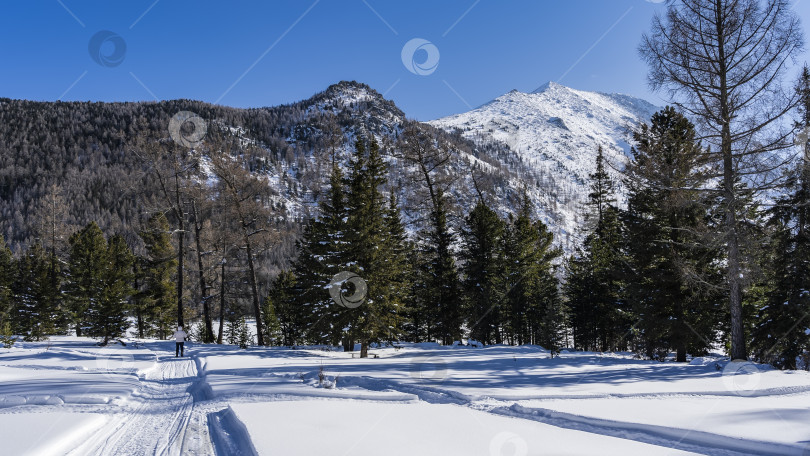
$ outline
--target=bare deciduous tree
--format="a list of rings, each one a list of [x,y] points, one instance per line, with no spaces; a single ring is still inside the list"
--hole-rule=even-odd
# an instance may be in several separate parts
[[[727,255],[727,279],[729,306],[731,317],[731,358],[747,359],[742,317],[742,293],[747,265],[741,248],[742,214],[747,208],[741,183],[754,191],[770,188],[774,181],[769,177],[783,163],[778,152],[789,146],[790,129],[783,128],[782,117],[796,106],[796,96],[783,90],[783,79],[792,61],[803,46],[803,37],[798,20],[786,0],[669,0],[666,15],[654,17],[651,31],[644,35],[639,50],[642,57],[649,65],[649,83],[654,90],[666,89],[673,102],[694,121],[717,166],[716,180],[722,183],[719,191],[724,218],[722,232]]]
[[[143,139],[139,141],[136,148],[133,152],[141,158],[149,167],[157,181],[160,197],[160,208],[155,211],[166,212],[172,215],[172,219],[176,226],[178,237],[177,303],[177,326],[184,326],[184,308],[183,304],[185,243],[188,195],[189,175],[195,167],[196,163],[192,152],[182,148],[171,141],[160,140],[160,141]]]
[[[220,204],[223,211],[227,211],[227,215],[237,226],[240,237],[241,248],[245,250],[248,267],[248,274],[254,315],[256,319],[257,343],[265,346],[261,307],[257,279],[257,266],[255,260],[258,253],[257,249],[268,243],[256,238],[260,236],[267,237],[272,235],[269,229],[271,214],[268,208],[269,186],[266,180],[250,173],[242,159],[245,151],[237,145],[230,149],[226,146],[221,150],[211,152],[211,169],[218,179]]]

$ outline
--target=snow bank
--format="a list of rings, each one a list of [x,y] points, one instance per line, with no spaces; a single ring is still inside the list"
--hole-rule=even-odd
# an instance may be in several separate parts
[[[0,414],[0,430],[2,430],[2,453],[9,455],[44,455],[65,454],[78,443],[108,422],[109,417],[103,414],[79,413],[64,411],[55,412]]]
[[[250,433],[253,444],[260,455],[315,455],[350,454],[359,456],[438,455],[533,455],[537,454],[574,455],[593,454],[596,448],[600,455],[625,455],[630,454],[663,455],[688,454],[680,451],[632,441],[559,428],[539,423],[512,419],[456,406],[419,403],[411,404],[391,404],[356,401],[287,401],[243,404],[233,404],[231,408]]]

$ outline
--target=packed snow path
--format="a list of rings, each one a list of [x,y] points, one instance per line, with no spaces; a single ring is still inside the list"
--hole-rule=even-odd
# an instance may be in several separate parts
[[[164,344],[149,347],[155,353],[156,366],[145,373],[131,402],[121,412],[114,414],[110,423],[69,454],[75,455],[94,454],[139,455],[167,455],[190,454],[209,455],[214,453],[208,434],[205,415],[201,412],[193,410],[199,379],[194,361],[188,357],[176,358],[173,353],[166,351]]]

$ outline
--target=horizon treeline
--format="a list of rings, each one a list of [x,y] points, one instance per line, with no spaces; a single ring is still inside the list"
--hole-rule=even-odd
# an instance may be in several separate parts
[[[163,210],[154,212],[139,234],[145,253],[135,256],[123,236],[105,236],[94,222],[71,234],[66,251],[39,242],[15,258],[4,244],[0,250],[0,322],[4,334],[15,333],[33,341],[70,331],[106,342],[122,337],[132,321],[138,337],[167,337],[174,325],[196,321],[191,333],[198,341],[239,344],[280,345],[327,344],[353,350],[356,342],[365,356],[370,345],[399,341],[453,343],[464,340],[478,344],[537,344],[557,354],[563,348],[596,351],[634,351],[644,358],[664,360],[671,351],[680,362],[729,342],[728,309],[724,306],[725,256],[720,235],[723,215],[711,162],[698,140],[693,123],[669,106],[635,131],[633,155],[624,180],[629,192],[626,207],[619,207],[600,147],[584,211],[583,245],[565,259],[547,226],[535,217],[525,194],[519,210],[502,218],[492,208],[491,196],[481,190],[475,204],[457,224],[449,223],[447,194],[453,178],[441,172],[451,151],[439,147],[430,133],[415,127],[401,132],[398,159],[415,170],[411,176],[424,198],[422,227],[410,237],[403,225],[400,203],[390,185],[388,167],[375,137],[357,139],[347,164],[341,164],[333,146],[327,188],[320,198],[318,216],[307,221],[295,248],[295,259],[260,294],[254,261],[275,242],[273,215],[266,184],[233,157],[250,157],[250,148],[225,140],[208,148],[205,163],[217,182],[204,185],[191,177],[202,158],[167,141],[145,141],[140,151],[156,165],[157,179],[165,184]],[[788,174],[778,205],[750,210],[749,279],[744,296],[746,332],[754,359],[792,370],[810,350],[810,336],[798,322],[808,309],[806,258],[810,176],[808,162],[802,159]],[[367,283],[363,303],[356,307],[341,306],[328,292],[335,276],[344,270],[357,275]],[[248,334],[244,317],[256,318],[258,334]],[[810,107],[810,73],[805,73],[805,108]],[[179,277],[196,284],[182,285]],[[178,197],[189,199],[177,207]],[[345,295],[358,291],[344,287]]]

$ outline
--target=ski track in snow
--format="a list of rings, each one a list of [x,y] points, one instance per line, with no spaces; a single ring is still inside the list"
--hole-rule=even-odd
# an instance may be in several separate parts
[[[147,371],[141,379],[139,387],[129,404],[123,407],[122,411],[114,415],[110,423],[69,454],[73,455],[92,454],[162,455],[179,454],[214,454],[208,433],[206,418],[201,411],[195,409],[195,392],[202,379],[198,377],[195,363],[190,357],[176,358],[169,351],[156,352],[156,367]]]
[[[348,377],[341,379],[343,384],[374,390],[392,390],[415,395],[422,401],[434,404],[452,404],[480,411],[512,417],[518,419],[531,420],[557,427],[619,438],[701,454],[722,456],[745,455],[803,455],[802,448],[754,440],[739,439],[705,432],[634,423],[606,420],[564,413],[538,408],[527,408],[510,401],[490,399],[476,399],[457,392],[449,391],[427,384],[423,386],[375,379],[364,377]],[[660,397],[654,394],[639,394],[632,397]],[[582,396],[572,397],[570,399],[582,399]],[[678,396],[678,392],[665,396]],[[689,396],[699,396],[703,395],[693,393]]]

